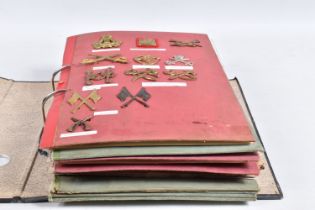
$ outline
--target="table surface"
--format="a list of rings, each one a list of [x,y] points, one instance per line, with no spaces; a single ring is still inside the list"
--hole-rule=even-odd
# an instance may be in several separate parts
[[[313,153],[315,138],[314,130],[315,120],[314,110],[315,106],[314,92],[315,85],[315,22],[315,1],[290,1],[270,0],[264,1],[242,0],[236,1],[217,0],[213,1],[163,0],[149,3],[145,0],[133,1],[122,0],[118,2],[100,0],[90,1],[76,0],[60,1],[34,0],[26,1],[2,0],[0,6],[0,24],[1,28],[0,39],[0,76],[17,80],[49,80],[52,72],[60,66],[65,42],[67,36],[94,31],[119,30],[141,30],[207,33],[229,78],[237,77],[240,81],[275,172],[284,193],[284,200],[250,202],[246,204],[226,204],[184,203],[179,202],[169,203],[99,204],[70,205],[45,203],[31,204],[0,204],[0,209],[100,209],[104,207],[108,209],[135,209],[140,210],[146,208],[157,209],[174,208],[208,209],[212,207],[219,209],[286,209],[286,210],[299,208],[305,210],[315,208],[315,184],[314,180],[315,164]]]

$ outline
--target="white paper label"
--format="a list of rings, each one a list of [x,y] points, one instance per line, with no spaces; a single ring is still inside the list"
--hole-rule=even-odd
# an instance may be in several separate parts
[[[186,87],[187,85],[187,83],[185,82],[142,82],[142,86],[145,87]]]
[[[96,66],[91,69],[96,70],[101,70],[111,68],[115,68],[115,66],[113,65],[108,65],[106,66]]]
[[[116,51],[120,51],[120,48],[109,48],[107,49],[94,49],[91,51],[95,53],[100,52],[105,52]]]
[[[100,111],[94,112],[94,116],[107,115],[115,115],[119,113],[119,111],[117,110],[107,110],[105,111]]]
[[[160,69],[160,66],[158,65],[133,65],[132,68],[135,69],[148,69],[146,68],[155,69]]]
[[[102,89],[100,88],[110,87],[114,87],[118,86],[118,83],[111,83],[109,84],[102,84],[96,85],[84,86],[82,87],[82,91],[97,90]]]
[[[166,51],[166,49],[164,48],[130,48],[131,51]]]
[[[60,138],[66,138],[71,137],[82,136],[93,135],[97,134],[97,131],[95,130],[90,131],[76,132],[62,133],[60,136]]]
[[[166,68],[164,69],[169,70],[193,70],[193,66],[175,66],[169,65],[164,67]]]

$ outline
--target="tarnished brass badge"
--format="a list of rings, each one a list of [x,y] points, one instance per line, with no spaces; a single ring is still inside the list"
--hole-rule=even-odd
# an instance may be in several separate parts
[[[141,70],[130,69],[125,71],[124,74],[129,76],[133,76],[132,81],[135,81],[139,79],[143,79],[151,81],[156,81],[158,78],[158,71],[153,69],[149,69]]]
[[[163,72],[164,74],[169,76],[169,80],[179,79],[186,80],[196,80],[197,78],[197,74],[192,71],[184,70],[185,71],[180,71],[168,70]]]
[[[136,41],[136,46],[142,48],[156,48],[158,47],[158,43],[157,39],[149,38],[137,38]]]
[[[93,48],[96,49],[112,48],[119,47],[122,43],[122,41],[116,40],[113,39],[111,35],[105,35],[103,36],[99,39],[100,40],[92,44]]]
[[[116,54],[107,56],[93,55],[92,54],[88,56],[90,57],[88,58],[83,59],[80,63],[83,64],[94,64],[103,61],[109,61],[119,63],[125,64],[129,62],[128,61],[126,57],[122,57],[120,54]]]
[[[201,45],[199,40],[186,41],[173,40],[169,40],[170,46],[188,47],[202,47],[202,45]]]
[[[71,105],[77,104],[75,103],[78,101],[82,101],[70,112],[74,113],[81,108],[81,106],[85,104],[89,109],[94,111],[96,109],[90,104],[89,100],[93,102],[94,104],[98,102],[102,97],[99,95],[98,94],[96,90],[94,90],[86,97],[85,98],[80,95],[80,94],[76,92],[68,99],[68,103]]]
[[[87,117],[81,120],[73,117],[70,119],[74,122],[73,123],[67,130],[69,132],[73,132],[78,127],[83,127],[81,128],[85,131],[87,131],[91,130],[91,128],[89,124],[86,122],[92,121],[90,120],[94,117],[92,116],[88,116],[90,117]]]
[[[112,77],[113,79],[116,75],[113,70],[113,68],[109,68],[102,71],[96,73],[90,70],[86,71],[85,74],[85,84],[88,85],[92,85],[93,83],[93,81],[97,81],[104,80],[104,83],[111,83],[112,81]]]
[[[168,65],[174,65],[178,63],[180,63],[188,66],[192,66],[193,64],[190,60],[189,58],[186,58],[182,55],[176,55],[172,57],[169,60],[165,61],[165,64]]]
[[[160,58],[155,56],[149,55],[144,55],[140,56],[134,57],[134,61],[141,64],[146,65],[152,65],[157,64],[160,60]]]

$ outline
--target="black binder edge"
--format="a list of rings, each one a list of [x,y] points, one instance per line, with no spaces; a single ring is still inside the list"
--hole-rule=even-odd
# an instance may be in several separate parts
[[[234,80],[236,81],[243,99],[244,99],[245,104],[250,116],[254,128],[261,143],[263,147],[265,152],[264,153],[265,156],[274,180],[277,188],[279,192],[279,194],[258,194],[257,196],[257,200],[279,200],[283,198],[283,193],[279,183],[276,177],[273,169],[266,151],[262,140],[257,128],[255,121],[251,112],[248,104],[244,93],[239,81],[236,76],[232,79],[229,80]]]

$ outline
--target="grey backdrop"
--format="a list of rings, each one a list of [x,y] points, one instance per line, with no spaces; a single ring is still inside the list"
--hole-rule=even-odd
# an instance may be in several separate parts
[[[284,199],[280,201],[263,201],[251,202],[246,205],[218,205],[212,206],[200,204],[182,205],[133,205],[129,206],[117,205],[105,205],[109,209],[135,209],[139,210],[147,208],[160,209],[170,208],[179,209],[187,208],[196,209],[263,209],[315,209],[315,183],[314,179],[315,167],[314,154],[315,140],[314,136],[315,117],[314,113],[315,105],[314,81],[315,77],[315,1],[299,1],[267,0],[263,1],[245,0],[232,1],[222,0],[213,1],[165,0],[133,0],[108,1],[104,0],[71,0],[65,1],[32,0],[26,1],[0,0],[0,76],[18,80],[49,80],[51,73],[61,65],[65,41],[67,36],[83,33],[104,30],[141,30],[208,33],[223,66],[229,78],[237,76],[241,83],[277,176],[284,192]],[[60,204],[0,204],[0,209],[56,209],[60,207],[87,209],[102,209],[103,205],[86,205],[64,206]]]

